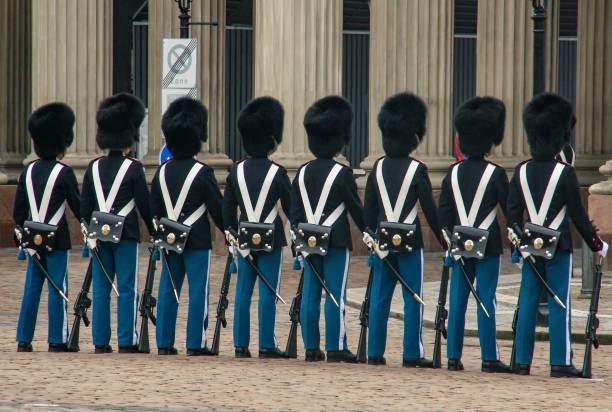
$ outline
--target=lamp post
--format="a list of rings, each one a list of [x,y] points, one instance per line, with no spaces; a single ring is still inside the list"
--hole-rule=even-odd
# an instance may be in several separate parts
[[[192,0],[173,0],[177,3],[180,12],[179,16],[180,24],[180,38],[189,38],[189,23],[190,17],[189,13]]]

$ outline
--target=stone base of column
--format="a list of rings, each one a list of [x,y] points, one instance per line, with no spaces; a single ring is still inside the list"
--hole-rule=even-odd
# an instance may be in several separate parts
[[[22,171],[24,166],[23,159],[23,154],[8,153],[0,157],[0,184],[16,183]]]

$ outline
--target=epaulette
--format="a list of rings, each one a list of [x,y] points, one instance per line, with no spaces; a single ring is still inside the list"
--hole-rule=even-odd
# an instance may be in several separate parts
[[[532,160],[532,158],[527,158],[529,159],[526,159],[518,163],[515,168],[517,168],[528,162]]]
[[[282,165],[273,160],[270,159],[273,164],[277,166],[281,169],[286,171],[286,168]]]
[[[234,164],[238,164],[248,159],[248,157],[244,156],[246,157],[243,157],[235,161],[234,160]]]
[[[556,162],[570,167],[574,167],[569,163],[567,162],[557,158],[555,158]]]
[[[486,160],[486,162],[495,166],[503,169],[503,165],[502,167],[500,164],[493,162],[489,160]]]
[[[209,165],[204,162],[197,159],[195,159],[197,163],[199,163],[208,168],[209,167],[210,167]]]

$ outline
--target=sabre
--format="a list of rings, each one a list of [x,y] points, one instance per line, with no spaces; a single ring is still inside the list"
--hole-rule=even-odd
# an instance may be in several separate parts
[[[113,290],[117,297],[119,297],[119,293],[111,277],[107,271],[99,255],[99,248],[97,244],[97,240],[88,237],[87,228],[84,223],[81,223],[81,230],[84,236],[84,239],[87,246],[89,248],[96,259],[104,274],[107,280],[110,284]]]
[[[236,232],[231,229],[227,229],[225,233],[231,246],[233,246],[247,262],[254,271],[259,278],[265,285],[276,297],[279,300],[284,304],[286,304],[286,302],[278,293],[265,276],[260,270],[255,263],[252,255],[248,252],[239,248],[238,236]]]
[[[370,250],[377,254],[377,255],[387,266],[390,269],[394,276],[400,283],[411,295],[418,303],[424,306],[425,304],[421,297],[412,289],[398,271],[388,259],[387,257],[388,255],[381,251],[378,244],[374,238],[373,234],[367,231],[368,237],[364,237],[363,241],[364,241]]]
[[[460,269],[469,287],[471,292],[478,304],[480,306],[487,318],[491,318],[483,302],[477,293],[472,282],[469,277],[465,269],[465,263],[461,257],[457,258],[453,257],[457,262]],[[451,250],[452,248],[452,243],[450,234],[445,227],[442,231],[443,236],[448,247],[448,252],[452,254]]]
[[[51,286],[55,289],[66,303],[70,303],[68,298],[51,277],[40,261],[40,255],[34,250],[21,245],[21,247],[26,250],[29,255],[31,260],[33,260],[36,265],[46,278]],[[14,229],[16,237],[20,244],[21,244],[22,234],[20,230]]]
[[[524,260],[526,260],[532,270],[536,275],[549,294],[551,295],[556,303],[564,309],[566,309],[565,305],[556,294],[548,284],[542,275],[538,270],[536,266],[535,258],[531,255],[523,252],[520,247],[520,239],[516,233],[521,233],[520,227],[515,223],[512,228],[508,228],[508,237],[510,241],[520,253]]]

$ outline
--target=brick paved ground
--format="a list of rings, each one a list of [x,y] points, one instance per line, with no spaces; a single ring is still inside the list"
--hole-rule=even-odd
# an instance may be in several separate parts
[[[424,410],[542,410],[608,409],[612,402],[612,352],[607,345],[595,352],[594,381],[548,378],[548,342],[537,342],[532,376],[486,375],[478,372],[480,364],[477,338],[467,338],[464,357],[466,372],[453,374],[445,370],[409,370],[401,368],[402,323],[391,319],[387,352],[388,366],[307,364],[301,360],[234,360],[231,344],[232,311],[230,306],[228,328],[222,336],[221,354],[220,358],[186,358],[184,352],[187,295],[184,290],[177,331],[177,346],[183,353],[177,357],[159,357],[155,355],[92,355],[90,328],[82,329],[81,342],[82,352],[77,354],[50,354],[46,352],[46,291],[43,295],[33,354],[15,353],[15,330],[23,284],[23,262],[15,261],[13,250],[0,250],[0,410],[18,409],[37,410],[123,410],[127,411],[204,410]],[[78,292],[87,261],[71,255],[71,297]],[[349,287],[363,287],[367,274],[363,259],[353,259]],[[355,349],[359,331],[358,310],[348,308],[347,327],[350,347]],[[285,266],[282,295],[290,299],[297,283],[297,272],[291,271],[288,259]],[[214,311],[224,259],[221,255],[214,260],[211,307]],[[279,306],[277,336],[284,345],[289,325],[288,306]],[[439,276],[438,257],[427,258],[427,280],[434,280]],[[433,340],[433,331],[425,330],[424,338],[430,354]],[[508,359],[511,342],[501,340],[502,357]],[[575,345],[576,364],[581,362],[583,345]],[[251,350],[256,353],[256,342],[251,342]],[[252,320],[256,321],[257,313],[254,305]],[[144,254],[141,268],[147,267]],[[251,336],[257,337],[255,326]],[[140,285],[144,282],[144,268]]]

